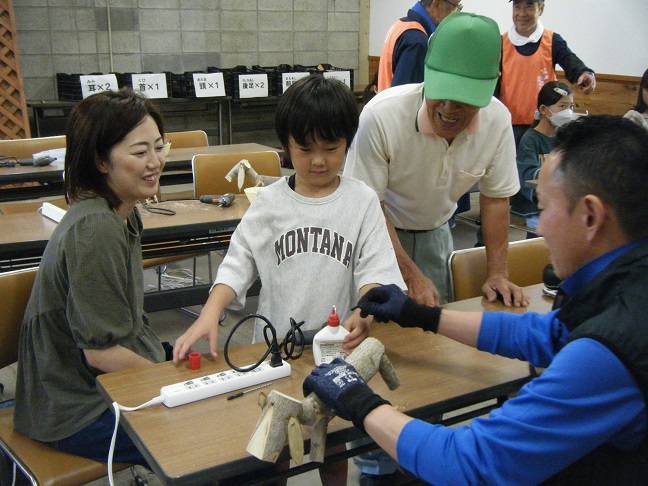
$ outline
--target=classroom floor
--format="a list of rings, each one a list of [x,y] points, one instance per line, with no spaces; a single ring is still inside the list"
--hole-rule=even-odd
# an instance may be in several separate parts
[[[194,321],[195,317],[180,309],[149,313],[151,325],[162,341],[174,342]],[[464,218],[458,219],[452,231],[456,249],[470,248],[476,244],[476,226],[469,221],[477,219],[479,212],[477,194],[473,194],[471,211],[463,214]],[[192,265],[191,260],[171,264],[163,275],[163,286],[184,285],[186,279],[190,278]],[[257,297],[252,297],[247,300],[246,308],[237,312],[228,312],[220,332],[223,337],[219,343],[221,350],[227,336],[233,327],[243,316],[256,311]],[[5,386],[4,399],[13,398],[15,386],[15,366],[0,370],[0,382]],[[317,471],[312,471],[288,480],[288,486],[310,486],[321,483]],[[251,326],[242,326],[232,338],[231,347],[251,343]],[[137,483],[128,469],[115,474],[115,486],[135,485]],[[157,275],[154,269],[145,270],[146,291],[154,291],[157,287]],[[359,485],[359,471],[349,459],[347,486]],[[197,278],[209,281],[206,256],[201,256],[198,262]],[[161,484],[159,480],[145,469],[138,466],[137,470],[150,486],[156,486]],[[411,477],[404,477],[395,484],[401,485],[417,486],[425,484]],[[222,256],[215,251],[212,255],[212,267],[214,275]],[[524,238],[526,233],[511,228],[510,241]],[[209,352],[205,341],[194,345],[195,350],[202,352]],[[108,484],[108,478],[90,482],[88,486],[103,486]],[[188,309],[199,314],[201,306],[196,306]],[[16,484],[26,484],[21,481]]]

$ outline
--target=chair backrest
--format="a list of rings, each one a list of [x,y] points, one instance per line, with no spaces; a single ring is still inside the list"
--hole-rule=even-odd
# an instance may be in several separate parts
[[[165,138],[171,141],[171,148],[181,148],[202,147],[209,146],[208,137],[205,131],[199,130],[192,130],[194,131],[169,132],[165,134]]]
[[[0,293],[3,301],[2,312],[0,316],[0,369],[15,363],[18,358],[18,341],[24,315],[38,268],[32,268],[0,273]]]
[[[63,135],[57,136],[8,140],[0,140],[0,155],[12,156],[18,159],[25,159],[32,158],[33,154],[48,150],[66,148],[66,137]]]
[[[486,260],[486,251],[484,247],[454,251],[448,259],[450,281],[450,287],[454,295],[453,301],[482,296],[481,288],[486,280],[487,275]],[[508,262],[509,280],[519,286],[525,286],[542,283],[542,276],[545,265],[550,262],[550,256],[543,237],[509,242]]]
[[[272,151],[260,152],[239,153],[227,154],[207,154],[195,155],[192,160],[192,164],[194,187],[194,197],[210,194],[241,193],[244,188],[253,186],[246,177],[243,187],[240,191],[236,177],[230,183],[224,178],[238,162],[244,159],[248,160],[252,168],[260,175],[277,177],[281,176],[279,153]]]

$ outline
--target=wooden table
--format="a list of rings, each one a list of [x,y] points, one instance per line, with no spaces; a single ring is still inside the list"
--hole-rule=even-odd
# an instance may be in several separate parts
[[[249,455],[245,449],[260,413],[257,403],[259,392],[254,392],[229,402],[225,394],[174,408],[157,405],[147,409],[122,414],[121,422],[163,484],[203,484],[220,480],[224,484],[261,484],[274,480],[266,469],[262,477],[253,475],[255,470],[270,465]],[[387,353],[402,381],[401,389],[390,391],[378,375],[369,382],[375,391],[390,401],[398,409],[422,420],[436,420],[442,414],[493,399],[503,399],[516,391],[531,378],[529,364],[478,351],[441,336],[415,329],[404,329],[391,323],[374,325],[373,335],[385,344]],[[214,362],[203,355],[201,370],[191,371],[185,361],[179,367],[167,362],[98,376],[98,388],[108,403],[115,401],[124,406],[136,406],[156,397],[163,386],[211,374],[229,369],[221,353]],[[302,382],[314,366],[312,351],[308,347],[300,359],[291,362],[292,376],[274,382],[265,392],[275,389],[295,398],[302,398]],[[329,446],[345,443],[361,437],[361,433],[348,422],[335,418],[329,425],[327,440]],[[230,349],[230,359],[236,366],[244,366],[257,361],[265,350],[265,343]],[[285,475],[294,475],[318,467],[319,463],[308,463],[291,469]],[[366,446],[330,458],[326,461],[340,460],[367,450]],[[478,311],[481,301],[472,299],[464,303],[451,304]],[[453,418],[446,423],[455,423],[459,419]],[[285,450],[280,459],[288,457]]]
[[[450,303],[444,304],[443,307],[447,309],[463,311],[505,311],[517,314],[528,312],[546,313],[550,311],[553,303],[553,299],[543,294],[543,284],[536,284],[524,288],[525,293],[530,297],[530,304],[526,307],[511,307],[507,308],[498,300],[492,303],[488,301],[485,297],[478,297]]]
[[[21,187],[0,189],[0,202],[30,199],[35,199],[41,197],[64,194],[63,177],[63,162],[57,161],[50,165],[39,167],[18,165],[10,168],[0,167],[0,186],[4,184],[11,184],[38,183],[27,187]],[[216,154],[225,153],[279,151],[276,148],[256,143],[237,144],[171,149],[166,159],[166,163],[160,181],[161,185],[192,183],[191,162],[194,155],[201,154]]]
[[[193,200],[166,201],[158,204],[157,207],[175,210],[176,214],[172,216],[150,213],[139,206],[144,228],[142,236],[142,246],[143,258],[149,258],[226,249],[229,245],[231,235],[249,207],[249,202],[246,196],[238,195],[232,205],[226,208]],[[56,227],[56,223],[36,212],[1,215],[0,220],[2,227],[0,234],[0,271],[6,271],[18,268],[37,266],[52,233]],[[211,283],[145,294],[145,311],[150,312],[165,309],[201,304],[206,301]]]

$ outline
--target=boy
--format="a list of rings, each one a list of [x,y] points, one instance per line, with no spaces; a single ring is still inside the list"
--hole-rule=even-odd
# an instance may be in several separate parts
[[[343,83],[314,74],[297,82],[283,94],[277,110],[275,125],[283,149],[291,158],[296,173],[260,190],[233,235],[228,252],[219,269],[209,297],[198,319],[174,344],[174,362],[184,359],[191,346],[201,338],[208,339],[212,356],[217,356],[218,320],[225,307],[242,308],[245,302],[246,291],[258,276],[262,283],[257,312],[268,318],[282,337],[290,328],[290,318],[305,322],[301,330],[319,329],[335,305],[350,335],[347,341],[357,345],[366,336],[371,317],[361,319],[359,311],[349,312],[354,302],[373,286],[394,283],[405,290],[378,199],[374,191],[360,181],[338,175],[358,126],[358,108],[352,93]],[[254,343],[263,340],[264,321],[256,320]]]

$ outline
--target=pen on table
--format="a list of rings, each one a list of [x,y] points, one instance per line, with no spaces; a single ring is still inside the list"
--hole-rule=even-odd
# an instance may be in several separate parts
[[[227,400],[231,400],[242,396],[246,394],[254,391],[268,386],[272,384],[271,382],[264,384],[250,389],[245,391],[239,392],[235,394],[231,395],[227,397]]]

